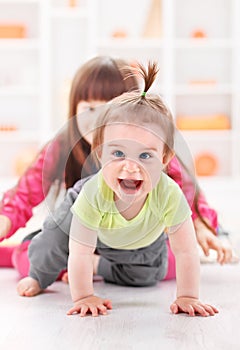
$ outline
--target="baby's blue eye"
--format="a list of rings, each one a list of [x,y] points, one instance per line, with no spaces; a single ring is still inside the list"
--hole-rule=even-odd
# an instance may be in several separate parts
[[[122,158],[125,156],[123,152],[119,150],[118,150],[114,152],[113,153],[113,154],[115,157]]]
[[[145,152],[143,153],[141,153],[139,157],[141,159],[147,159],[151,158],[151,155],[149,153]]]

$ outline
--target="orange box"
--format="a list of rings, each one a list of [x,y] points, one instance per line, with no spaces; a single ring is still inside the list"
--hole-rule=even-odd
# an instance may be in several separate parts
[[[206,38],[207,36],[206,32],[204,30],[200,29],[197,29],[193,31],[191,35],[193,38]]]
[[[11,38],[25,38],[26,36],[26,28],[24,25],[18,24],[0,24],[0,38],[8,39]]]
[[[211,176],[216,174],[218,169],[218,161],[217,157],[209,152],[204,152],[206,153],[201,153],[195,156],[195,164],[196,174],[199,176]]]
[[[230,123],[229,119],[226,115],[222,114],[212,114],[214,115],[190,116],[186,116],[182,115],[177,117],[176,123],[177,127],[181,130],[223,130],[230,129]]]

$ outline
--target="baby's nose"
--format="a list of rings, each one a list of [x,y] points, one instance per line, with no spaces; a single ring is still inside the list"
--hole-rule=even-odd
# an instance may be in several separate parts
[[[127,173],[132,173],[139,172],[140,170],[138,164],[136,162],[128,160],[126,160],[123,167],[123,170],[129,172]]]

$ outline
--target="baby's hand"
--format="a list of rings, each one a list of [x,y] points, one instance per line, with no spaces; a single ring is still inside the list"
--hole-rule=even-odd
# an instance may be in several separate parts
[[[30,277],[25,277],[18,282],[17,289],[18,294],[21,296],[31,297],[36,295],[42,292],[42,290],[40,286],[38,281]]]
[[[107,314],[107,309],[112,309],[112,305],[111,301],[107,299],[103,299],[99,297],[93,295],[79,300],[75,302],[73,307],[67,312],[67,315],[71,315],[77,313],[79,313],[81,317],[87,316],[87,313],[93,314],[91,315],[95,317],[100,314],[105,315]]]
[[[179,297],[172,303],[170,307],[171,311],[175,314],[180,313],[186,313],[192,316],[198,315],[206,317],[207,316],[212,316],[219,312],[218,311],[215,307],[208,304],[203,303],[199,300],[194,298],[184,297]]]
[[[6,236],[7,236],[8,233],[11,227],[11,223],[10,219],[6,216],[4,215],[0,215],[0,241]]]

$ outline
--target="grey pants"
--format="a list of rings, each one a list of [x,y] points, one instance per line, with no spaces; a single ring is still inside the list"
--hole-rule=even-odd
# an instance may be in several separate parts
[[[162,234],[155,242],[148,246],[143,248],[132,250],[113,249],[103,244],[102,242],[98,241],[98,245],[97,250],[101,257],[99,261],[98,274],[103,277],[105,281],[121,285],[136,286],[148,286],[155,285],[156,283],[164,278],[167,272],[168,262],[168,256],[166,240],[166,235]]]

